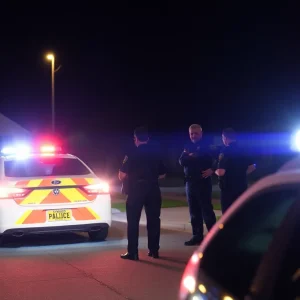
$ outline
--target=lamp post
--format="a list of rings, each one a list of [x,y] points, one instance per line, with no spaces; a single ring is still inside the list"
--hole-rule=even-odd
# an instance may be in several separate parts
[[[54,134],[55,130],[55,83],[54,79],[55,67],[55,57],[53,54],[49,54],[45,57],[50,61],[51,61],[51,97],[52,115],[52,131]]]

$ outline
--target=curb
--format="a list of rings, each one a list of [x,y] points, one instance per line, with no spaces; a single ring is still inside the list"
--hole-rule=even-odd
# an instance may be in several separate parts
[[[182,223],[178,224],[174,223],[167,223],[161,222],[161,229],[177,231],[188,232],[192,232],[192,228],[190,223]],[[127,223],[123,216],[123,212],[121,217],[118,217],[118,213],[116,213],[112,216],[112,220],[115,221],[125,223]],[[146,226],[146,221],[141,220],[140,223],[140,225]]]
[[[161,229],[177,231],[192,233],[192,227],[190,222],[181,223],[177,223],[172,221],[168,221],[164,222],[165,221],[161,220]],[[112,220],[118,222],[127,223],[126,214],[126,212],[122,212],[117,209],[111,209],[115,211],[112,214]],[[140,225],[146,226],[147,224],[146,220],[140,220]],[[221,211],[215,211],[216,216],[220,216],[222,215]],[[206,230],[206,226],[204,225],[205,230]]]
[[[182,224],[184,223],[179,224],[175,224],[169,223],[171,224],[161,224],[161,228],[167,230],[178,231],[190,233],[192,232],[192,228],[190,223],[188,223]]]
[[[111,208],[111,213],[114,214],[124,213],[125,215],[126,211],[124,212],[120,211],[120,210],[115,208]],[[222,214],[221,210],[214,210],[216,216],[221,216]],[[168,208],[161,208],[163,209],[167,209],[178,208],[176,207],[172,207]]]

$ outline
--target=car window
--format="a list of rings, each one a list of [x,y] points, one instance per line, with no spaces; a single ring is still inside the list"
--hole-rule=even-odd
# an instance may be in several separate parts
[[[261,193],[245,203],[224,225],[223,229],[218,232],[205,250],[203,257],[201,261],[200,269],[224,288],[237,297],[242,297],[246,295],[250,285],[264,253],[266,252],[275,232],[279,227],[282,221],[287,214],[290,207],[298,198],[299,189],[293,185],[274,190],[274,189]]]
[[[22,160],[15,160],[5,161],[4,165],[6,177],[29,177],[52,176],[57,176],[80,175],[86,175],[91,172],[77,159],[69,158],[61,158],[43,157],[41,158],[33,158]]]

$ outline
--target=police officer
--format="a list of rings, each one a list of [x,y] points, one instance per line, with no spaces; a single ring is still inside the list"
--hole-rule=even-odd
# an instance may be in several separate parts
[[[193,236],[190,240],[185,242],[185,246],[190,246],[199,245],[203,239],[203,218],[208,230],[210,230],[216,222],[216,218],[212,204],[212,185],[211,176],[214,172],[213,166],[215,161],[209,147],[202,139],[202,127],[198,124],[194,124],[189,127],[190,142],[186,145],[184,150],[179,160],[180,165],[184,167],[186,190],[187,199],[189,207]]]
[[[127,187],[128,195],[126,203],[127,223],[128,247],[128,252],[121,255],[122,259],[139,260],[138,251],[139,225],[142,209],[144,206],[147,219],[148,243],[148,256],[159,259],[160,222],[161,202],[162,204],[161,194],[158,179],[165,178],[166,170],[157,147],[148,143],[149,137],[147,129],[143,127],[139,127],[134,132],[134,140],[136,147],[132,153],[125,158],[119,172],[119,178],[122,182],[127,179],[128,183]]]
[[[236,135],[235,131],[231,128],[225,128],[222,133],[222,139],[225,146],[221,152],[219,156],[218,165],[217,169],[215,173],[219,176],[219,184],[221,191],[221,203],[222,211],[223,215],[225,212],[238,197],[246,190],[248,186],[247,181],[247,175],[253,172],[256,167],[254,161],[250,157],[246,155],[242,148],[239,147],[236,141]]]

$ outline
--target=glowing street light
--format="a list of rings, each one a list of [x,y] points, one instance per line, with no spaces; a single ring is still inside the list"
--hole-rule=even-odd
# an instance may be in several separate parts
[[[54,60],[54,55],[53,54],[49,54],[45,57],[49,60]]]
[[[51,96],[52,102],[51,100],[52,112],[52,131],[54,134],[55,130],[55,83],[54,79],[55,67],[55,58],[54,54],[51,53],[47,55],[46,58],[51,61]]]

